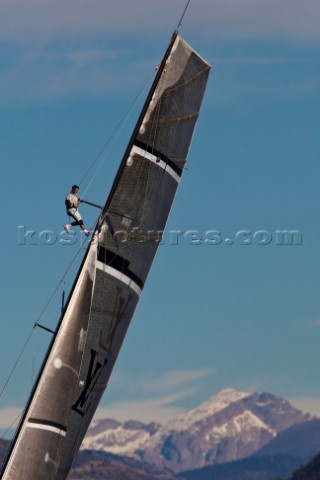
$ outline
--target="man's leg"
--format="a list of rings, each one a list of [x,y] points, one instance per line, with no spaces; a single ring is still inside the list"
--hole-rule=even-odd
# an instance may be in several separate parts
[[[76,220],[70,224],[73,226],[75,226],[79,225],[80,227],[84,232],[87,236],[91,233],[85,228],[85,227],[81,216],[79,212],[77,211],[71,216]]]

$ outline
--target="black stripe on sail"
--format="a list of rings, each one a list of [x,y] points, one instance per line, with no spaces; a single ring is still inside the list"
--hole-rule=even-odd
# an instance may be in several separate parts
[[[51,421],[47,420],[32,418],[31,417],[28,419],[28,423],[50,426],[58,429],[65,432],[67,431],[67,427],[63,425],[56,422]]]
[[[130,262],[122,257],[108,250],[101,246],[99,246],[98,255],[98,261],[99,261],[117,270],[121,273],[125,275],[135,282],[142,290],[144,286],[144,282],[133,272],[129,268]]]
[[[174,162],[169,158],[162,153],[155,149],[151,146],[149,146],[138,140],[135,140],[134,145],[157,157],[161,160],[163,161],[175,171],[175,173],[181,177],[182,173],[182,169]]]

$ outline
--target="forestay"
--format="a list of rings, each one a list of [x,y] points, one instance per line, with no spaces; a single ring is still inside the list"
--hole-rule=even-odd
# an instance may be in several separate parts
[[[1,478],[5,480],[62,480],[66,478],[105,388],[146,280],[151,265],[160,241],[185,163],[206,85],[210,66],[194,52],[176,32],[172,38],[132,136],[73,287],[63,314],[24,414]]]

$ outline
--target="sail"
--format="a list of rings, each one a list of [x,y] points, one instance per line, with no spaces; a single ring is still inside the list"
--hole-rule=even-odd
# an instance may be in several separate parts
[[[129,143],[70,294],[68,301],[27,406],[2,473],[2,480],[63,480],[67,478],[73,461],[105,389],[146,280],[163,232],[184,167],[208,78],[210,66],[175,32],[168,47]]]

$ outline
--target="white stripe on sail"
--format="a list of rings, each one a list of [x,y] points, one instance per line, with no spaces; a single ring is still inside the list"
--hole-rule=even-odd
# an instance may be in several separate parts
[[[107,273],[116,278],[127,285],[133,290],[134,290],[137,295],[140,296],[142,291],[140,287],[130,278],[126,275],[117,270],[110,266],[103,263],[104,262],[97,261],[96,264],[97,268]]]
[[[158,157],[154,155],[135,145],[134,144],[131,150],[130,157],[135,153],[149,160],[164,170],[178,183],[180,183],[180,176],[166,163]]]
[[[66,436],[66,431],[60,429],[56,427],[44,424],[35,423],[27,422],[27,427],[35,429],[44,430],[52,432],[60,435],[64,437]]]

